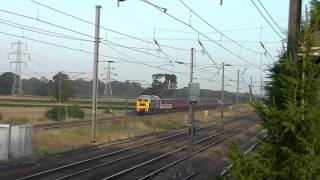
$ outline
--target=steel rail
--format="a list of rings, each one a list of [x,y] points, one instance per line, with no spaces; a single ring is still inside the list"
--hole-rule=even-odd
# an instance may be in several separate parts
[[[79,161],[69,164],[61,166],[51,169],[47,170],[37,173],[26,176],[24,177],[16,179],[18,180],[22,180],[29,179],[41,176],[47,174],[51,173],[68,168],[85,163],[91,161],[96,160],[113,155],[130,150],[136,148],[141,147],[146,145],[164,140],[178,136],[183,134],[187,132],[182,132],[180,133],[174,134],[166,137],[154,140],[144,143],[126,148],[108,153],[83,160]]]
[[[188,133],[188,131],[184,131],[171,135],[158,139],[150,141],[144,143],[129,147],[119,150],[108,153],[93,157],[89,158],[79,161],[68,164],[51,169],[43,171],[33,174],[20,178],[16,179],[19,180],[30,179],[42,176],[62,170],[86,163],[92,161],[100,159],[107,157],[124,152],[137,148],[142,147],[147,145],[165,140],[179,136],[183,135],[186,133]],[[210,124],[203,127],[199,128],[199,130],[204,129],[208,127],[213,127],[221,125],[213,121],[214,124],[212,124],[212,122]],[[223,122],[223,124],[225,124],[229,122],[235,121],[238,119],[231,119],[227,121],[224,121],[222,120],[218,122]],[[252,118],[250,114],[247,118]]]
[[[81,120],[66,122],[54,123],[42,124],[38,124],[34,125],[35,129],[38,130],[45,130],[54,129],[71,127],[80,126],[90,125],[91,121],[91,120],[87,119],[89,120]],[[123,119],[136,117],[140,117],[140,115],[130,115],[128,116],[123,116],[108,118],[104,119],[100,119],[96,122],[100,124],[104,123],[111,122],[112,122],[119,119]],[[181,108],[176,109],[172,109],[168,111],[166,110],[161,111],[159,114],[152,114],[157,116],[158,115],[174,113],[187,111],[187,108]],[[208,106],[201,106],[197,108],[197,110],[210,109],[216,109],[218,108],[214,106],[216,105],[210,105]],[[229,104],[225,105],[228,106],[228,105]]]
[[[148,179],[154,176],[168,168],[173,166],[189,158],[190,156],[191,155],[187,155],[171,163],[164,166],[157,170],[152,172],[145,176],[141,178],[139,178],[139,180],[143,180]],[[228,138],[237,134],[241,132],[247,128],[247,126],[245,126],[245,128],[239,130],[225,137],[220,139],[220,140],[215,141],[215,142],[208,145],[192,153],[192,155],[198,154],[203,151],[204,151],[209,148],[223,141]],[[195,171],[194,173],[184,178],[185,179],[190,179],[192,177],[196,176],[197,174]],[[254,124],[253,125],[249,125],[250,128],[252,126],[256,124]]]
[[[90,158],[79,161],[65,165],[61,166],[51,169],[47,170],[37,173],[33,174],[20,178],[16,179],[19,180],[29,179],[33,178],[45,175],[45,174],[49,174],[54,172],[68,168],[85,163],[103,158],[110,156],[127,151],[150,144],[158,142],[172,138],[188,133],[188,131],[184,131],[171,135],[158,139],[150,141],[144,143],[129,147],[119,150],[104,154]],[[216,124],[210,125],[209,125],[199,128],[200,129],[206,128],[207,127],[219,125],[219,124],[214,123]],[[225,122],[236,121],[233,119],[229,119],[231,120]]]
[[[190,145],[186,145],[182,147],[164,154],[139,164],[131,167],[119,172],[107,177],[106,177],[101,180],[107,180],[115,178],[125,174],[133,170],[141,167],[156,161],[164,158],[177,152],[181,151],[190,147]],[[214,134],[202,139],[195,142],[194,144],[198,144],[202,142],[217,136],[235,129],[240,127],[238,126],[239,127],[232,128],[218,133]],[[231,134],[217,141],[214,143],[209,144],[212,146],[211,144],[216,144],[231,136],[232,135],[236,134],[234,133]],[[199,151],[204,149],[205,148],[201,148],[201,149],[194,152],[193,154],[197,152],[201,152]],[[254,125],[247,126],[248,123],[243,123],[242,125],[244,126],[243,124],[247,125],[246,128]],[[237,131],[238,133],[242,131],[242,129],[239,131]],[[209,147],[208,145],[204,147]]]
[[[196,172],[194,172],[188,176],[183,178],[183,180],[187,180],[190,179],[198,174],[198,172],[194,171]]]
[[[227,167],[223,169],[219,175],[221,176],[225,176],[225,174],[235,165],[232,163],[227,166]],[[246,155],[251,151],[256,148],[256,146],[260,143],[259,141],[254,144],[244,152],[244,155]],[[267,134],[263,134],[265,135],[261,138],[263,139],[267,137]]]
[[[100,164],[78,171],[74,173],[69,174],[62,177],[56,178],[56,180],[68,179],[69,178],[85,173],[110,164],[126,159],[132,157],[136,156],[143,153],[151,150],[156,149],[160,146],[163,146],[168,144],[172,144],[174,142],[170,141],[172,142],[169,142],[155,146],[133,153],[129,155],[124,156],[120,158]],[[187,137],[183,137],[178,139],[177,139],[174,141],[178,141]],[[209,126],[206,126],[204,127],[198,129],[202,129],[207,127]],[[206,132],[207,131],[202,131],[201,134]],[[211,126],[214,127],[215,124]],[[244,121],[243,119],[242,121]]]

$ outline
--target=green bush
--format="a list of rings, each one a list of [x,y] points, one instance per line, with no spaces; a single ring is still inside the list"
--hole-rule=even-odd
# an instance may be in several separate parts
[[[83,119],[85,116],[85,112],[81,109],[79,105],[74,105],[70,107],[69,106],[67,111],[68,113],[68,117],[73,119],[77,118],[75,119]]]
[[[2,120],[3,116],[1,112],[0,115],[0,120]]]
[[[60,106],[56,106],[51,108],[45,113],[45,118],[52,120],[58,121],[65,120],[66,116],[66,112],[64,107]],[[60,117],[59,119],[59,115],[60,113]]]

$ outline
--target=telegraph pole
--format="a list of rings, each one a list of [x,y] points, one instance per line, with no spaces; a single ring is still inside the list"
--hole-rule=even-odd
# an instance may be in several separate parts
[[[224,68],[225,64],[223,61],[222,66],[222,81],[221,85],[222,83],[221,90],[221,98],[220,103],[221,105],[220,110],[221,114],[221,118],[223,118],[224,114]]]
[[[262,103],[262,99],[263,89],[263,78],[261,78],[260,89],[260,105]]]
[[[62,89],[61,80],[62,82],[61,73],[62,73],[60,70],[59,74],[59,78],[58,76],[59,80],[59,106],[58,117],[60,121],[61,119],[60,120],[61,117],[61,101],[62,103],[61,96],[61,87]]]
[[[301,83],[301,91],[300,89],[301,95],[301,102],[300,100],[301,106],[301,110],[302,120],[304,120],[304,92],[305,64],[305,55],[299,60],[297,50],[298,48],[298,41],[297,34],[300,32],[301,16],[302,0],[290,0],[289,11],[288,32],[287,50],[287,54],[295,63],[300,64],[300,62],[298,61],[301,61],[301,66],[299,66],[300,71]],[[308,16],[306,16],[307,22],[308,20]]]
[[[297,35],[300,31],[301,15],[302,0],[290,0],[289,11],[288,30],[287,50],[287,54],[293,58],[295,58],[297,42]]]
[[[252,76],[250,76],[250,104],[252,103],[253,93],[252,95],[253,90],[252,92],[253,83]]]
[[[13,54],[16,56],[16,61],[14,61],[10,62],[10,66],[11,64],[15,64],[15,71],[14,75],[12,88],[11,91],[11,96],[15,95],[15,93],[17,85],[17,73],[19,76],[18,91],[18,95],[21,96],[22,96],[23,92],[22,87],[22,71],[21,64],[27,64],[27,62],[23,61],[22,60],[22,56],[28,56],[29,60],[30,58],[30,54],[23,53],[22,50],[22,45],[26,46],[25,47],[26,50],[28,46],[20,41],[19,41],[15,43],[12,43],[12,49],[15,44],[17,47],[16,51],[14,52],[9,53],[8,55],[9,57],[12,53]]]
[[[92,114],[91,133],[91,142],[94,143],[96,142],[96,132],[97,114],[97,104],[98,84],[98,69],[99,51],[99,47],[100,35],[99,37],[100,29],[100,12],[101,6],[97,4],[96,9],[95,29],[95,37],[94,56],[93,76],[93,81],[92,100]]]
[[[112,96],[112,92],[111,77],[111,68],[110,64],[114,62],[115,61],[107,61],[108,63],[107,69],[107,73],[105,83],[104,96],[107,96],[107,94],[110,96]]]
[[[194,48],[191,48],[191,58],[190,73],[190,83],[194,82],[193,81],[193,64],[194,52]]]
[[[237,89],[236,104],[236,112],[239,112],[239,70],[237,70]]]
[[[194,108],[194,103],[189,102],[189,112],[190,130],[190,141],[191,147],[190,145],[189,160],[189,172],[193,171],[192,158],[193,149],[194,139],[195,131]],[[189,90],[188,97],[189,95],[188,101],[190,101],[190,86],[193,81],[193,64],[194,52],[194,48],[191,48],[191,52],[190,67],[190,77]]]

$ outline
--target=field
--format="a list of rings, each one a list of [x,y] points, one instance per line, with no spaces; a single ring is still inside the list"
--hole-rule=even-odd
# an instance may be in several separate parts
[[[30,97],[0,96],[0,114],[3,118],[0,118],[0,123],[18,124],[19,123],[31,123],[35,124],[42,123],[50,123],[50,121],[44,118],[44,114],[49,108],[57,105],[56,100],[50,97]],[[102,118],[110,116],[110,107],[113,115],[119,115],[124,114],[125,110],[126,99],[120,98],[100,98],[98,102],[98,117]],[[91,100],[88,98],[81,99],[79,98],[73,98],[75,99],[70,99],[70,101],[66,103],[62,103],[62,106],[68,107],[74,104],[78,104],[85,111],[87,119],[91,118]],[[127,109],[130,110],[134,109],[134,105],[135,99],[127,99],[128,105]]]
[[[152,133],[160,132],[180,128],[186,127],[186,112],[178,112],[180,113],[163,114],[154,116],[150,115],[142,116],[124,120],[120,120],[117,122],[111,122],[99,125],[97,129],[97,139],[99,143],[106,143]],[[44,118],[44,113],[51,107],[57,104],[53,98],[33,97],[24,97],[20,98],[7,96],[0,96],[0,113],[2,116],[0,123],[17,124],[23,124],[27,123],[38,124],[53,122]],[[82,147],[91,146],[90,139],[90,126],[80,126],[82,127],[48,130],[36,130],[34,133],[34,149],[37,155],[49,154],[69,150],[76,149]],[[100,99],[100,108],[98,111],[98,118],[104,118],[112,116],[118,116],[125,115],[124,105],[127,100],[118,98],[108,99]],[[196,120],[202,122],[213,121],[219,119],[220,113],[216,110],[211,110],[206,113],[203,111],[195,112]],[[71,99],[71,101],[62,105],[67,106],[74,104],[78,104],[83,107],[83,108],[86,113],[85,119],[91,119],[91,109],[85,106],[91,106],[91,102],[90,99]],[[231,107],[225,108],[225,116],[232,116],[235,112],[235,107]],[[241,107],[242,111],[247,111],[251,109],[246,105]],[[134,99],[129,99],[130,104],[134,103]],[[111,114],[108,112],[110,107],[113,109]],[[122,108],[113,108],[118,106]],[[65,121],[69,121],[72,119],[68,119]]]
[[[115,141],[134,137],[147,134],[154,133],[187,127],[186,120],[186,112],[178,112],[180,113],[175,113],[156,115],[147,115],[124,120],[120,120],[117,122],[108,123],[98,126],[97,131],[97,140],[99,144],[107,143]],[[34,136],[34,150],[39,155],[54,153],[69,150],[75,149],[92,145],[90,142],[90,126],[86,126],[84,127],[80,127],[60,129],[35,131]],[[220,113],[216,110],[209,110],[206,116],[205,111],[200,111],[195,113],[196,120],[199,122],[208,122],[220,119]],[[225,115],[226,117],[234,115],[236,113],[226,109]]]
[[[14,107],[50,107],[58,105],[57,101],[51,97],[40,97],[28,96],[24,97],[8,96],[0,96],[0,106],[9,107],[7,106]],[[135,105],[135,98],[122,98],[112,97],[114,98],[108,97],[99,97],[97,102],[98,102],[99,107],[104,108],[112,106],[114,109],[121,108],[121,109],[125,108],[126,102],[128,103],[128,108],[133,108],[131,107]],[[62,106],[70,106],[74,104],[77,104],[82,107],[87,108],[91,108],[91,99],[87,98],[72,98],[68,102],[64,102],[63,101]]]

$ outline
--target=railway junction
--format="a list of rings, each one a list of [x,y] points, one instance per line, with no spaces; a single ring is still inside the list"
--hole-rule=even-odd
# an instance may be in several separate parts
[[[199,124],[194,141],[192,149],[192,159],[190,156],[190,148],[189,130],[185,128],[127,139],[109,144],[102,144],[86,148],[51,155],[41,159],[28,159],[23,162],[18,164],[14,163],[0,166],[0,179],[212,179],[230,166],[226,157],[227,149],[227,142],[231,139],[240,143],[244,151],[251,149],[256,145],[260,138],[264,136],[265,132],[261,130],[258,117],[252,113],[240,113],[234,116],[204,123]]]

